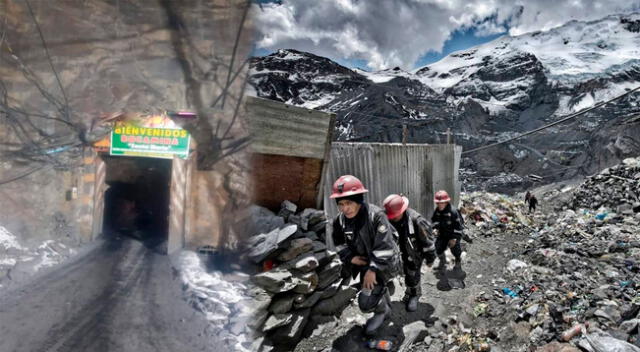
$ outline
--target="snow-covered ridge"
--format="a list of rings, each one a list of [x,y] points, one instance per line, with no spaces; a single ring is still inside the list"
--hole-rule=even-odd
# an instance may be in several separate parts
[[[417,77],[413,74],[397,67],[395,68],[372,72],[366,71],[359,69],[354,69],[355,72],[361,74],[369,80],[375,83],[384,83],[389,81],[397,77],[404,77],[410,79],[416,79]]]
[[[438,91],[442,91],[473,75],[485,62],[498,60],[514,55],[519,52],[533,54],[543,66],[549,78],[563,82],[568,81],[582,81],[615,69],[626,68],[631,65],[637,65],[640,57],[640,33],[636,32],[634,24],[640,25],[640,13],[630,15],[612,15],[599,20],[590,22],[572,21],[562,26],[543,32],[536,32],[515,36],[505,36],[473,48],[453,53],[437,62],[413,71],[427,85]]]
[[[549,79],[564,84],[574,84],[601,76],[627,70],[631,67],[640,67],[640,33],[634,29],[640,26],[640,13],[629,15],[612,15],[596,21],[571,21],[562,26],[543,32],[539,31],[515,36],[504,36],[493,41],[466,50],[455,52],[437,62],[409,72],[396,68],[372,72],[356,69],[352,70],[374,83],[385,83],[397,77],[417,80],[440,93],[449,88],[469,78],[489,62],[498,62],[529,54],[533,55],[542,65]],[[283,52],[284,58],[305,59],[300,54]]]

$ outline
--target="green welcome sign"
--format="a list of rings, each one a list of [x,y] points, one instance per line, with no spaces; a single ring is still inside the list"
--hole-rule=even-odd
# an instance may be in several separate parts
[[[190,137],[187,131],[182,129],[152,128],[154,127],[140,127],[128,124],[118,123],[111,134],[111,139],[110,154],[112,155],[163,158],[172,159],[175,155],[185,160],[188,156],[190,141]]]

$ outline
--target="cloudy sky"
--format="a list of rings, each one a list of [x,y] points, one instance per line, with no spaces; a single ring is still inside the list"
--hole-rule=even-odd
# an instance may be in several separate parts
[[[450,52],[463,49],[492,40],[502,35],[515,35],[538,30],[547,30],[571,20],[593,20],[612,14],[640,12],[640,0],[256,0],[253,11],[258,30],[255,55],[264,55],[278,49],[292,48],[328,57],[347,66],[376,70],[399,66],[407,71],[436,61]]]

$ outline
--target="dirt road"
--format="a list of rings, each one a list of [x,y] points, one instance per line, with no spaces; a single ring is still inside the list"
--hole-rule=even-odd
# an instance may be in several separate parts
[[[482,291],[491,293],[494,289],[492,282],[501,278],[503,269],[510,258],[517,256],[513,249],[525,239],[514,236],[507,240],[496,238],[477,238],[472,245],[462,243],[468,252],[462,270],[454,269],[451,262],[442,274],[424,266],[423,270],[422,289],[423,293],[417,311],[412,313],[407,313],[401,300],[404,293],[404,288],[400,280],[392,299],[392,313],[388,323],[382,330],[379,336],[392,341],[395,346],[392,350],[413,351],[443,351],[442,338],[433,338],[434,342],[429,346],[422,342],[427,334],[427,330],[432,330],[435,322],[448,322],[450,317],[454,317],[468,327],[476,327],[488,324],[488,320],[474,318],[473,311],[475,305],[474,298]],[[339,320],[315,331],[314,335],[303,340],[296,348],[295,352],[320,351],[372,351],[367,348],[362,326],[370,315],[361,314],[354,303],[342,313]],[[413,333],[417,333],[413,343],[405,340]],[[418,328],[412,331],[406,328]],[[498,352],[503,349],[493,348]],[[511,342],[505,341],[505,346]]]
[[[206,334],[207,324],[203,316],[190,307],[181,297],[180,282],[172,268],[168,257],[159,253],[151,244],[129,239],[108,241],[85,254],[42,275],[21,287],[0,292],[0,351],[29,352],[134,351],[138,352],[155,351],[213,351],[214,342]]]

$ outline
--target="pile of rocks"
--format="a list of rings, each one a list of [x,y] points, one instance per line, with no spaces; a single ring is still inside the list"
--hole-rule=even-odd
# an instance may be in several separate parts
[[[605,207],[613,210],[619,213],[627,213],[640,212],[640,158],[630,158],[624,160],[622,164],[606,169],[598,174],[588,178],[576,191],[573,195],[572,204],[572,209],[583,208],[597,209],[601,207]]]
[[[256,314],[251,326],[256,333],[256,349],[266,351],[294,346],[301,338],[309,333],[318,325],[333,320],[352,301],[356,294],[356,289],[342,284],[341,274],[342,264],[336,252],[327,248],[324,237],[327,220],[323,211],[312,209],[306,209],[298,213],[295,204],[285,201],[280,212],[276,215],[263,208],[254,210],[264,224],[268,223],[277,227],[266,233],[262,233],[250,238],[247,243],[247,257],[254,263],[261,266],[263,272],[252,276],[252,281],[263,291],[260,306],[256,308]]]
[[[475,350],[470,346],[479,346],[484,343],[502,345],[506,339],[512,339],[522,346],[543,351],[578,351],[576,345],[587,351],[613,350],[640,351],[640,215],[635,205],[640,183],[640,159],[628,159],[622,164],[589,179],[575,190],[572,205],[588,205],[590,209],[581,208],[564,210],[548,214],[540,213],[522,218],[522,201],[489,194],[468,195],[464,207],[473,231],[495,232],[499,222],[493,221],[489,214],[503,212],[506,219],[504,226],[509,228],[509,234],[517,242],[501,277],[491,282],[492,289],[482,291],[475,296],[473,314],[489,323],[482,327],[471,329],[461,327],[452,335],[456,340],[451,343],[466,347],[459,350]]]
[[[504,195],[494,193],[475,192],[471,193],[463,193],[460,211],[464,217],[466,226],[470,228],[471,232],[488,237],[505,232],[509,232],[527,229],[532,223],[532,218],[525,214],[524,201],[518,201]]]

